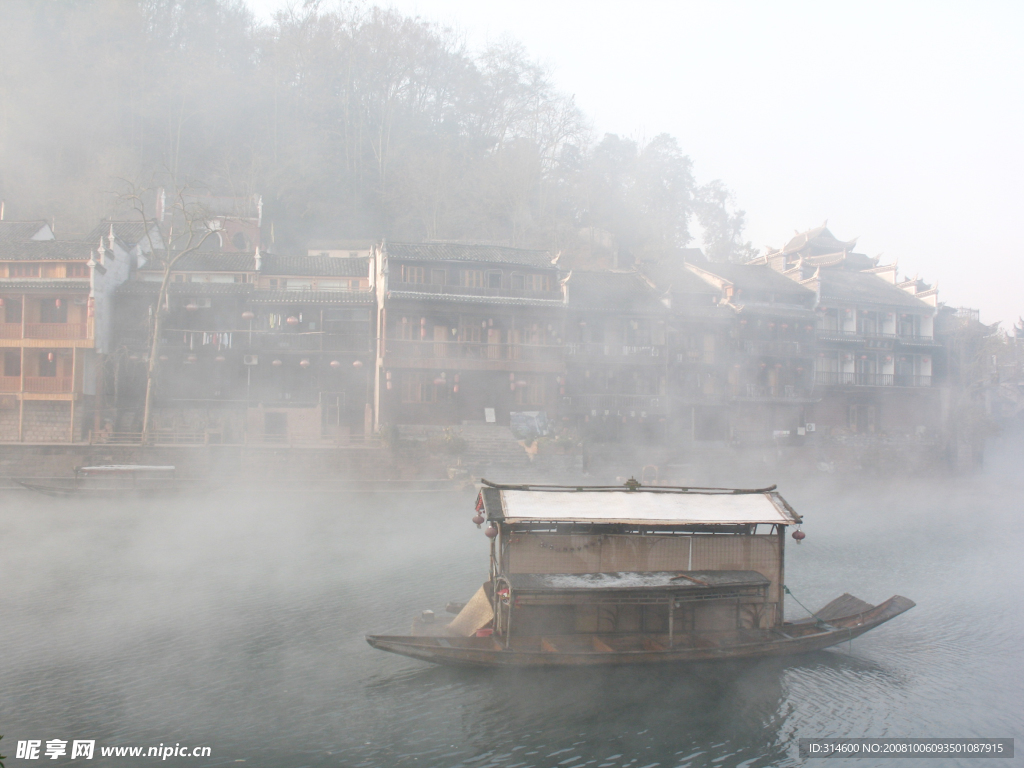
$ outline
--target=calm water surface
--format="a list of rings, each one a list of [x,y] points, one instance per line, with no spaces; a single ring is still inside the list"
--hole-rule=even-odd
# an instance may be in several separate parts
[[[1020,737],[1024,711],[1022,587],[1024,480],[1015,477],[1012,462],[969,481],[887,481],[876,486],[827,478],[781,487],[806,520],[807,541],[787,548],[787,582],[800,601],[815,609],[846,590],[872,603],[903,593],[919,607],[841,648],[783,660],[667,668],[509,672],[438,668],[371,649],[362,638],[368,632],[406,631],[415,612],[469,596],[486,576],[487,541],[470,522],[473,498],[396,495],[349,500],[258,494],[224,495],[198,502],[72,504],[11,492],[0,500],[0,750],[12,757],[16,739],[95,739],[99,745],[209,744],[213,758],[167,761],[186,765],[315,766],[608,766],[770,766],[799,764],[797,738],[827,736]],[[1021,765],[1017,760],[856,761],[853,765]],[[101,758],[80,764],[131,766],[131,758]],[[8,766],[66,763],[8,760]],[[802,615],[799,605],[788,603],[790,618]]]

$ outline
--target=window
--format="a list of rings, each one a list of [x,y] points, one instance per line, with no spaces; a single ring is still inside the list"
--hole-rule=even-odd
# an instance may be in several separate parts
[[[312,289],[312,280],[308,279],[288,279],[286,282],[286,291],[307,291]]]
[[[41,377],[56,377],[57,373],[57,355],[55,351],[51,350],[39,350],[38,374]]]
[[[67,264],[65,267],[65,276],[68,278],[89,278],[89,267],[85,264]]]
[[[418,324],[410,322],[409,318],[403,317],[396,325],[395,331],[397,339],[410,341],[415,340],[418,336]]]
[[[22,323],[22,303],[20,299],[5,297],[4,302],[4,322],[9,323]]]
[[[3,375],[7,377],[17,377],[21,375],[21,349],[4,349],[3,370]]]
[[[63,300],[59,299],[41,299],[39,306],[41,323],[67,323],[67,299]]]
[[[487,274],[487,285],[488,289],[501,289],[502,275],[500,271],[489,271]]]
[[[235,274],[234,277],[234,283],[246,283],[250,282],[250,276],[247,274]]]
[[[403,403],[436,403],[439,399],[439,385],[435,385],[433,375],[429,373],[417,372],[411,372],[404,375],[401,385],[401,398]]]
[[[469,288],[484,288],[484,273],[480,270],[459,270],[459,283],[460,287]]]
[[[10,264],[8,267],[8,275],[11,277],[19,277],[23,278],[30,277],[39,277],[40,273],[40,269],[38,264]]]
[[[546,384],[544,377],[539,375],[528,375],[516,381],[515,398],[516,405],[528,405],[532,406],[545,404],[546,400],[545,396]]]
[[[425,269],[421,266],[402,265],[401,270],[401,275],[402,281],[406,283],[421,284],[425,283]]]

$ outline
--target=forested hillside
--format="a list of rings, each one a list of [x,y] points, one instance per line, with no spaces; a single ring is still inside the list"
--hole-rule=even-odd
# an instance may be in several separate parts
[[[58,235],[90,230],[98,217],[110,214],[122,179],[143,185],[202,184],[217,194],[262,194],[278,250],[298,249],[307,239],[324,237],[485,240],[565,250],[568,262],[610,266],[700,245],[715,259],[739,258],[749,250],[741,239],[743,217],[722,182],[697,183],[691,162],[673,137],[663,134],[642,143],[615,135],[597,135],[570,96],[554,89],[550,73],[514,40],[502,40],[481,51],[470,51],[456,31],[386,9],[308,3],[259,25],[243,3],[230,0],[80,0],[73,2],[7,1],[0,5],[0,190],[9,218],[57,217]]]

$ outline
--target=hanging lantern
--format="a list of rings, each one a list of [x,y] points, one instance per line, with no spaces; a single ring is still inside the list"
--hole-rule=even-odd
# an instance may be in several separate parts
[[[58,309],[62,307],[62,301],[60,298],[56,298],[58,299],[55,299],[55,307]]]
[[[304,369],[308,368],[310,365],[310,361],[307,359],[302,359],[299,363],[300,367]]]
[[[198,305],[193,302],[191,302],[185,306],[185,309],[190,312],[194,312],[198,309]]]
[[[341,362],[337,360],[332,360],[329,364],[331,368],[336,369],[340,369],[342,366]]]
[[[0,307],[3,307],[4,305],[4,300],[1,296],[0,298]]]
[[[248,310],[243,312],[241,316],[243,320],[249,321],[253,320],[255,316],[253,312]]]
[[[498,533],[498,529],[496,525],[492,524],[484,531],[486,538],[493,539],[497,537]]]
[[[214,358],[217,363],[222,363],[226,361],[226,357],[222,355],[218,355]]]
[[[473,516],[472,521],[479,529],[485,520],[485,519],[478,511],[474,517]]]
[[[354,360],[352,364],[354,368],[360,368],[363,366],[363,362],[360,360]]]
[[[49,352],[47,355],[47,359],[49,362],[53,362],[55,358],[55,356],[53,352]]]
[[[806,534],[799,529],[798,529],[793,532],[792,537],[798,544],[806,538]]]
[[[275,367],[279,367],[283,364],[281,360],[280,359],[276,359],[272,361],[272,365]]]
[[[286,323],[290,325],[296,325],[300,322],[298,318],[294,316],[290,316],[286,319]]]

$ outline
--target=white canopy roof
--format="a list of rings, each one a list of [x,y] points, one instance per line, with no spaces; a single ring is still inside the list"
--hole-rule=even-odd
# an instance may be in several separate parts
[[[795,524],[801,520],[788,510],[780,496],[773,492],[734,494],[712,494],[639,491],[551,491],[501,490],[505,521],[511,522],[550,521],[608,523],[691,524]]]

